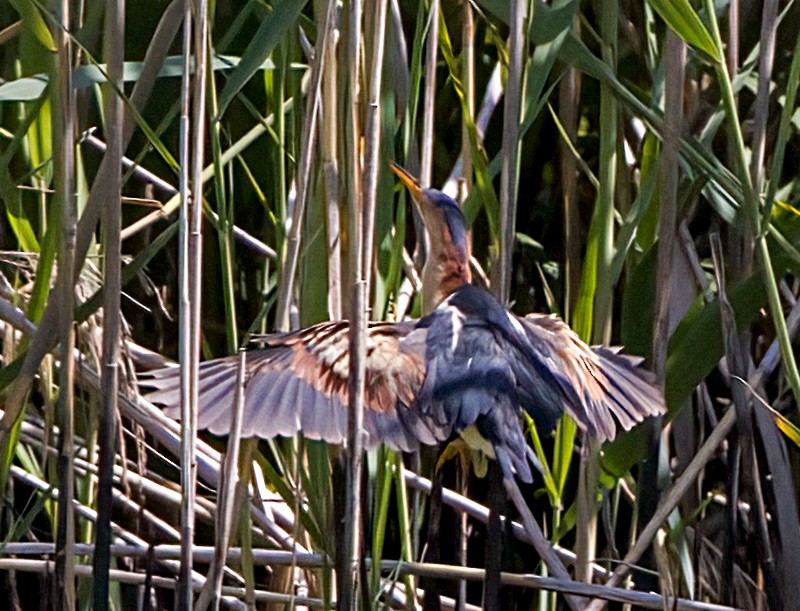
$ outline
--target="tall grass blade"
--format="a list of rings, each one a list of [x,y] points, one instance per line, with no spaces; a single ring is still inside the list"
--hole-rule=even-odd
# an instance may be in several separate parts
[[[509,300],[511,284],[512,254],[515,243],[515,233],[519,166],[520,130],[521,109],[520,100],[523,87],[523,53],[526,46],[525,28],[527,13],[527,3],[523,0],[511,0],[510,33],[508,43],[509,66],[504,102],[503,125],[502,164],[500,206],[500,248],[498,260],[492,269],[493,289],[501,303],[505,303]]]
[[[181,477],[182,498],[180,516],[181,534],[181,570],[178,594],[178,609],[187,610],[193,606],[192,563],[195,529],[197,418],[202,286],[202,172],[204,165],[206,113],[208,41],[208,4],[201,0],[193,8],[187,2],[184,17],[184,41],[185,71],[182,84],[181,121],[182,130],[181,149],[181,194],[184,204],[181,210],[181,261],[180,360],[182,365],[180,397],[181,405]],[[190,61],[193,56],[195,65],[191,68]]]
[[[57,468],[59,489],[56,543],[57,556],[56,567],[56,602],[58,608],[69,611],[76,607],[74,561],[75,527],[73,503],[75,478],[72,459],[74,448],[74,369],[73,350],[75,346],[74,314],[75,302],[73,279],[76,272],[76,236],[77,214],[74,196],[74,127],[76,103],[72,82],[72,42],[69,32],[73,22],[70,3],[65,0],[59,4],[57,11],[58,27],[55,34],[58,52],[56,84],[53,93],[53,106],[57,109],[54,119],[54,183],[57,188],[61,234],[56,299],[59,303],[58,325],[60,342],[61,382],[57,410],[59,431]]]
[[[348,399],[348,426],[344,499],[344,526],[341,541],[342,550],[337,552],[338,559],[337,576],[338,605],[344,608],[354,608],[358,600],[358,574],[361,556],[360,552],[362,511],[361,502],[361,484],[363,440],[361,434],[363,423],[365,377],[367,281],[369,272],[364,269],[365,235],[364,231],[365,211],[363,185],[364,175],[361,160],[361,143],[364,132],[360,112],[363,94],[361,90],[362,6],[360,0],[351,0],[348,6],[347,21],[346,52],[348,91],[345,97],[346,109],[345,146],[346,186],[351,242],[349,261],[351,282]]]
[[[242,56],[241,61],[229,78],[219,96],[219,110],[220,116],[224,114],[231,102],[249,80],[261,69],[266,59],[275,48],[289,29],[294,26],[298,17],[305,7],[307,0],[279,0],[272,5],[272,10],[262,22]]]
[[[97,611],[109,609],[109,583],[112,505],[113,472],[117,442],[117,428],[121,326],[120,306],[122,285],[121,270],[121,227],[122,163],[125,113],[122,100],[116,93],[122,86],[122,69],[125,48],[117,42],[124,39],[125,0],[112,0],[107,3],[105,33],[105,54],[112,85],[106,89],[105,111],[108,165],[111,169],[108,187],[110,197],[104,209],[102,224],[102,240],[105,257],[103,280],[104,295],[103,304],[103,388],[98,425],[98,482],[97,503],[98,511],[93,562],[94,578],[93,605]]]
[[[335,10],[335,3],[329,2],[326,18],[316,47],[314,63],[312,67],[311,82],[305,115],[304,129],[297,178],[297,198],[293,212],[290,232],[287,242],[287,255],[277,308],[276,320],[278,329],[289,330],[289,313],[293,296],[294,282],[300,251],[300,238],[311,181],[310,177],[317,136],[317,125],[320,109],[320,95],[324,70],[328,37],[333,33]]]

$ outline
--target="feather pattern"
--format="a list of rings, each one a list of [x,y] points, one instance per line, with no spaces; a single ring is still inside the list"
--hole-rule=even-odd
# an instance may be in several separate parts
[[[372,323],[367,332],[364,432],[368,448],[382,441],[395,450],[410,451],[422,444],[434,445],[460,433],[469,444],[477,430],[479,450],[489,448],[507,477],[513,475],[530,482],[529,450],[519,423],[520,408],[525,410],[548,432],[562,413],[569,413],[581,428],[603,441],[613,438],[618,427],[628,429],[645,417],[665,413],[663,397],[652,374],[640,368],[641,360],[622,355],[617,349],[587,346],[558,318],[543,315],[515,316],[487,292],[471,285],[469,230],[459,205],[440,191],[422,188],[412,175],[398,166],[391,166],[408,188],[424,220],[427,260],[423,270],[423,319],[396,324]],[[299,433],[311,438],[339,444],[347,439],[349,352],[349,323],[342,321],[323,323],[296,332],[262,338],[263,347],[247,352],[242,436],[268,438]],[[230,429],[237,374],[237,356],[201,363],[199,390],[199,427],[224,436]],[[178,367],[147,373],[140,379],[149,399],[167,407],[168,416],[179,417],[180,379]]]
[[[530,482],[529,452],[519,422],[520,408],[525,410],[548,432],[563,412],[570,414],[582,428],[602,441],[613,438],[618,427],[627,429],[645,417],[664,413],[663,399],[652,374],[640,368],[641,360],[627,356],[615,349],[586,346],[560,319],[536,314],[520,318],[508,312],[485,290],[464,284],[425,318],[396,324],[374,323],[368,328],[364,427],[367,448],[382,442],[395,450],[410,451],[422,444],[434,445],[474,427],[489,443],[504,472]],[[243,436],[267,438],[300,434],[334,444],[346,440],[349,361],[349,324],[345,321],[320,324],[298,332],[261,338],[262,347],[247,352]],[[235,390],[237,357],[229,357],[201,363],[199,427],[219,436],[229,432]],[[168,416],[179,416],[179,369],[174,367],[142,375],[149,400],[167,406]]]

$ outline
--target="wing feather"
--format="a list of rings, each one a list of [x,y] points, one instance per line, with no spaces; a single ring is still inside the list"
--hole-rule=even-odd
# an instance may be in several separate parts
[[[530,314],[520,320],[533,349],[529,358],[545,362],[551,368],[561,372],[563,384],[572,389],[578,389],[579,393],[565,392],[557,399],[578,424],[602,441],[614,439],[618,426],[627,430],[646,417],[663,414],[666,410],[662,394],[652,373],[640,367],[642,359],[621,354],[618,349],[599,346],[588,347],[565,323],[555,317],[537,314]]]
[[[317,325],[294,333],[260,338],[263,348],[251,350],[246,354],[245,401],[243,420],[243,437],[259,437],[290,436],[300,432],[309,438],[338,443],[346,441],[349,361],[349,324],[344,321]],[[421,344],[419,337],[406,345],[403,340],[415,329],[415,322],[396,324],[373,323],[368,332],[367,378],[365,426],[368,447],[385,441],[390,447],[406,451],[414,449],[421,443],[434,443],[440,440],[415,414],[399,418],[398,410],[411,412],[417,392],[425,376],[425,360],[416,352]],[[227,357],[201,363],[199,394],[199,427],[222,436],[229,432],[236,386],[237,357]],[[179,418],[180,380],[178,366],[142,374],[140,381],[149,400],[165,406],[168,416]]]
[[[467,284],[460,288],[424,319],[396,324],[374,323],[368,328],[364,426],[368,448],[382,442],[395,449],[409,451],[421,444],[434,444],[475,429],[490,443],[504,473],[530,482],[529,451],[519,422],[520,408],[531,414],[540,426],[552,428],[564,410],[584,429],[601,440],[612,439],[619,427],[627,429],[648,416],[662,414],[666,408],[653,375],[640,367],[642,360],[621,354],[618,349],[586,346],[566,325],[555,317],[536,315],[520,318],[510,313],[487,292]],[[264,347],[249,351],[246,358],[243,436],[270,437],[303,433],[306,437],[339,444],[346,441],[349,362],[349,324],[345,321],[320,324],[297,332],[261,338]],[[213,433],[224,434],[229,430],[237,373],[237,357],[228,357],[201,364],[199,424]],[[144,374],[141,384],[151,390],[145,395],[154,402],[170,407],[168,414],[177,418],[180,389],[179,369],[174,367]]]

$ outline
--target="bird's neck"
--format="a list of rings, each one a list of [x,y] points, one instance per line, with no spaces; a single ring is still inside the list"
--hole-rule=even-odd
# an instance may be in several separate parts
[[[423,314],[427,314],[433,311],[443,301],[463,285],[470,284],[472,280],[470,266],[470,251],[467,249],[458,253],[429,257],[424,266],[422,282]]]

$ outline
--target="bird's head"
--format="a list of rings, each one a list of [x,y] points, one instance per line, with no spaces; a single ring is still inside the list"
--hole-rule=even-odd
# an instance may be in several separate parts
[[[425,228],[426,261],[423,271],[423,311],[429,312],[461,285],[471,283],[471,275],[469,264],[471,253],[471,238],[463,212],[457,202],[439,190],[422,188],[416,178],[399,165],[392,163],[391,167],[408,189],[422,217]]]
[[[463,252],[469,251],[470,245],[470,237],[465,218],[461,208],[458,203],[441,191],[429,188],[425,189],[421,187],[417,179],[402,167],[392,162],[391,167],[409,191],[422,217],[427,231],[436,243],[432,245],[435,251],[444,250]],[[429,255],[436,256],[437,252],[433,252]],[[440,235],[445,240],[440,240]]]

